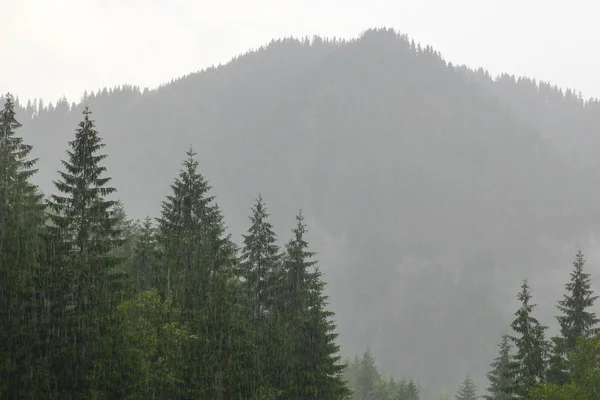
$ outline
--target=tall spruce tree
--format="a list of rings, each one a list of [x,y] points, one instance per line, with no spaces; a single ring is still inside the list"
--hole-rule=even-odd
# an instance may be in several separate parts
[[[203,176],[197,171],[198,163],[195,159],[196,154],[191,147],[186,153],[187,157],[179,174],[171,186],[172,192],[162,204],[162,213],[158,220],[158,238],[164,263],[162,267],[162,276],[159,288],[163,295],[172,295],[174,299],[186,309],[201,308],[200,297],[205,296],[210,274],[210,260],[205,251],[208,244],[208,233],[211,215],[214,207],[214,197],[208,195],[210,186]]]
[[[296,216],[297,225],[293,231],[293,237],[286,245],[285,273],[289,296],[286,312],[289,317],[291,353],[289,359],[290,369],[289,398],[320,399],[337,399],[347,397],[349,393],[342,378],[344,367],[338,354],[338,346],[334,343],[337,337],[334,324],[331,319],[334,314],[326,310],[326,298],[323,294],[323,283],[315,261],[310,261],[315,253],[308,251],[308,244],[305,239],[306,229],[303,216],[301,212]]]
[[[522,305],[515,314],[516,318],[511,325],[512,330],[519,336],[509,336],[517,351],[510,364],[511,374],[514,380],[511,394],[518,399],[526,398],[531,387],[544,378],[546,370],[545,366],[548,349],[548,345],[545,339],[545,331],[547,327],[541,325],[536,318],[532,317],[532,312],[536,305],[530,303],[531,296],[527,280],[524,280],[521,287],[521,291],[517,296]]]
[[[476,394],[476,387],[470,376],[467,376],[462,383],[458,389],[455,395],[456,400],[474,400],[478,397]]]
[[[272,225],[268,220],[269,215],[261,195],[260,194],[252,210],[251,225],[247,234],[243,236],[243,248],[239,265],[240,277],[244,280],[243,287],[250,302],[252,317],[257,318],[263,314],[271,304],[272,291],[270,286],[272,278],[281,260],[281,256],[276,241],[276,237]]]
[[[107,169],[100,164],[107,157],[96,153],[104,147],[91,117],[91,110],[86,106],[83,112],[84,118],[76,131],[74,140],[69,142],[68,161],[63,161],[64,171],[59,171],[61,180],[54,182],[60,194],[52,194],[48,202],[51,224],[49,231],[51,248],[48,260],[52,273],[53,292],[50,301],[54,304],[61,327],[55,364],[61,395],[65,398],[80,398],[86,389],[86,375],[91,368],[94,349],[98,338],[108,327],[114,299],[115,280],[114,269],[121,260],[110,255],[111,250],[120,245],[120,232],[117,228],[118,221],[111,210],[117,202],[106,198],[117,190],[107,185],[111,178],[103,176]]]
[[[236,366],[240,340],[239,322],[241,310],[238,287],[233,274],[236,267],[236,249],[225,229],[222,215],[213,197],[207,195],[210,187],[202,175],[197,171],[198,163],[194,158],[196,154],[191,147],[179,175],[171,186],[173,192],[164,202],[161,216],[158,220],[158,241],[160,245],[162,268],[160,289],[182,307],[182,315],[189,323],[193,333],[200,338],[199,345],[190,350],[186,370],[186,380],[189,393],[181,393],[184,398],[207,398],[222,399],[239,397],[239,370]]]
[[[568,354],[576,350],[578,338],[582,336],[588,337],[597,332],[595,328],[599,321],[594,312],[590,311],[598,297],[592,294],[590,273],[584,272],[585,261],[583,253],[579,251],[573,264],[573,270],[570,275],[571,279],[565,286],[567,292],[557,306],[563,315],[557,316],[560,328],[560,334],[552,339],[553,345],[548,374],[548,381],[559,385],[569,383],[570,368],[567,361]]]
[[[511,390],[513,386],[513,380],[510,372],[510,353],[511,347],[509,335],[503,335],[499,347],[499,354],[490,365],[492,369],[487,375],[490,385],[488,389],[489,395],[483,396],[487,400],[512,400]]]
[[[252,210],[251,225],[247,234],[243,236],[243,246],[238,271],[239,275],[242,279],[242,289],[247,303],[248,315],[251,337],[252,355],[248,369],[252,374],[248,379],[251,392],[257,392],[261,387],[274,385],[276,381],[273,376],[277,373],[271,369],[278,364],[275,359],[282,351],[278,347],[276,338],[282,334],[275,329],[280,325],[276,312],[268,313],[270,307],[273,312],[274,293],[276,273],[280,265],[281,257],[272,225],[268,220],[269,215],[261,195],[260,194]]]
[[[4,108],[0,112],[0,361],[0,398],[36,398],[37,389],[43,390],[38,378],[46,374],[35,366],[41,361],[35,357],[40,353],[36,350],[35,322],[39,316],[37,297],[38,256],[41,248],[40,233],[44,219],[42,196],[29,180],[37,171],[33,168],[37,160],[28,158],[33,147],[24,143],[21,137],[16,136],[16,132],[22,125],[16,120],[15,105],[9,92],[5,98]]]

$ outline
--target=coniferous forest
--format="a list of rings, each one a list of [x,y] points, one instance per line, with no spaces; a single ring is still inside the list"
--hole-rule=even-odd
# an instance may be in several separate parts
[[[162,203],[162,213],[155,223],[148,217],[142,224],[129,222],[114,195],[109,172],[103,164],[102,139],[87,107],[68,147],[54,192],[45,202],[30,178],[35,172],[35,160],[29,157],[31,148],[20,136],[12,99],[9,93],[0,117],[0,158],[2,169],[0,192],[0,245],[2,282],[1,399],[257,399],[286,398],[339,399],[347,397],[332,312],[328,311],[322,276],[306,241],[304,217],[299,211],[290,239],[282,250],[277,246],[264,199],[259,195],[252,210],[248,231],[241,247],[236,246],[224,226],[222,214],[206,178],[200,173],[193,149],[188,149],[179,174],[172,182],[172,192]]]
[[[0,118],[0,399],[235,399],[472,400],[476,399],[585,400],[600,398],[600,323],[596,314],[594,233],[600,232],[598,161],[593,152],[600,119],[599,102],[542,82],[503,75],[494,80],[482,69],[476,71],[444,61],[438,52],[386,29],[369,31],[355,41],[286,39],[151,91],[127,86],[85,94],[80,103],[29,101],[26,106],[10,94],[1,97]]]

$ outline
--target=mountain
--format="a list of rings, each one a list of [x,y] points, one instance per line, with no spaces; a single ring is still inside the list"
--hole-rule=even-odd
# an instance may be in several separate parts
[[[293,226],[295,211],[302,207],[309,223],[309,240],[316,251],[328,285],[332,309],[336,312],[342,350],[349,355],[370,347],[386,373],[417,378],[422,387],[455,387],[468,372],[480,387],[485,387],[484,375],[515,309],[519,280],[530,277],[535,302],[549,305],[539,310],[541,321],[550,325],[577,248],[595,254],[594,239],[600,231],[600,176],[595,149],[599,147],[600,103],[534,80],[504,75],[495,79],[482,69],[474,70],[445,61],[439,53],[389,29],[376,29],[354,40],[282,39],[217,66],[177,79],[152,91],[126,86],[86,94],[79,104],[31,102],[19,110],[22,132],[40,159],[37,183],[49,194],[84,104],[89,104],[101,135],[105,137],[108,173],[131,217],[155,216],[190,143],[200,158],[200,169],[210,181],[221,207],[228,210],[229,231],[237,238],[246,230],[252,201],[261,191],[279,232]]]

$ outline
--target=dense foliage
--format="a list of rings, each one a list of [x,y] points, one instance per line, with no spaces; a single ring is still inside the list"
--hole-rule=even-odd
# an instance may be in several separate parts
[[[560,334],[552,338],[552,344],[544,337],[548,326],[543,326],[533,315],[535,304],[531,303],[532,295],[527,280],[523,281],[518,297],[522,305],[515,314],[516,318],[511,325],[514,335],[503,335],[498,356],[491,365],[492,369],[488,374],[490,384],[486,400],[509,400],[518,399],[541,400],[595,400],[600,394],[600,335],[597,328],[598,320],[595,313],[591,310],[596,299],[590,285],[590,274],[584,271],[585,259],[580,250],[576,256],[570,282],[565,285],[566,291],[557,308],[563,313],[557,317],[560,327]]]
[[[345,399],[350,393],[342,377],[344,369],[337,344],[333,312],[329,311],[320,272],[305,239],[306,228],[301,212],[286,249],[279,251],[262,196],[258,200],[241,250],[226,232],[221,212],[190,148],[155,226],[149,217],[143,223],[128,221],[121,204],[112,197],[117,190],[109,186],[108,169],[102,164],[107,155],[98,153],[104,146],[87,107],[67,153],[56,189],[45,203],[30,179],[35,161],[27,158],[31,149],[20,137],[11,94],[0,114],[0,261],[2,326],[0,332],[0,398],[5,399],[318,399]]]

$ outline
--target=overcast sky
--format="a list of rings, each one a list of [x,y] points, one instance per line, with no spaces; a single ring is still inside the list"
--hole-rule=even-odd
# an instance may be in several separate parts
[[[71,101],[78,101],[84,91],[126,83],[152,88],[171,79],[212,65],[226,62],[233,56],[267,43],[274,38],[319,34],[323,36],[354,37],[367,28],[392,27],[425,44],[430,44],[441,51],[446,60],[475,67],[482,66],[494,74],[501,72],[530,76],[580,90],[585,97],[600,97],[600,29],[597,24],[600,16],[600,2],[585,0],[560,1],[556,0],[342,0],[219,0],[0,0],[0,92],[10,91],[22,99],[41,97],[53,101],[64,95]]]

